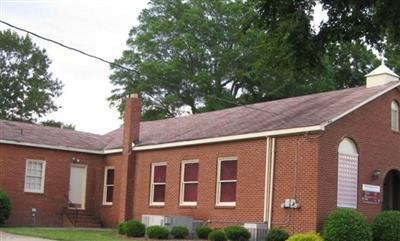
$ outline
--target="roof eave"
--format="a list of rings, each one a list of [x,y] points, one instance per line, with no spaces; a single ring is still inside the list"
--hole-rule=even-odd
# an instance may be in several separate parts
[[[320,125],[315,125],[311,126],[293,128],[267,131],[237,135],[234,135],[222,137],[208,138],[193,140],[185,141],[181,141],[169,143],[158,144],[139,146],[134,146],[133,149],[135,151],[139,151],[160,149],[180,147],[206,144],[219,143],[244,140],[262,138],[267,137],[287,135],[291,135],[296,134],[313,132],[324,131],[324,127]]]
[[[324,127],[320,125],[313,125],[315,126],[310,126],[267,131],[261,132],[227,136],[222,137],[208,138],[185,141],[180,141],[168,143],[139,146],[132,144],[132,150],[139,151],[161,149],[206,144],[219,143],[244,140],[260,138],[272,136],[292,135],[294,134],[316,132],[324,130]],[[38,144],[25,142],[20,142],[0,139],[0,144],[7,144],[33,147],[57,150],[77,152],[102,155],[120,153],[122,152],[122,148],[117,148],[101,150],[94,150],[78,148],[74,148],[62,146],[54,146],[42,144]]]

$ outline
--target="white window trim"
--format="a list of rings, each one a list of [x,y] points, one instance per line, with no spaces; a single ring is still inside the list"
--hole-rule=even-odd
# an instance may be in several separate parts
[[[164,184],[166,188],[166,182],[162,183],[154,183],[154,173],[155,167],[160,166],[167,166],[167,163],[165,162],[158,162],[156,163],[152,163],[151,166],[151,172],[150,189],[150,206],[165,206],[165,202],[154,202],[154,189],[155,185]],[[163,194],[166,195],[166,194],[167,193]]]
[[[236,205],[236,201],[234,202],[222,202],[220,201],[221,193],[221,183],[226,182],[230,182],[228,183],[236,182],[237,184],[237,179],[235,180],[225,180],[221,181],[220,179],[221,171],[221,163],[224,161],[237,161],[237,165],[238,163],[238,158],[236,157],[220,157],[222,158],[218,158],[217,173],[216,195],[216,206],[219,207],[235,207]],[[236,188],[237,190],[237,186],[236,184]]]
[[[197,184],[198,186],[199,181],[186,181],[185,183],[184,179],[185,165],[188,164],[199,163],[199,160],[183,160],[181,164],[181,169],[180,192],[180,203],[178,203],[182,206],[197,206],[197,201],[195,202],[185,202],[184,199],[184,194],[185,184]]]
[[[400,132],[400,104],[395,100],[394,99],[391,103],[391,123],[391,128],[393,131]]]
[[[114,203],[112,202],[107,202],[107,191],[108,187],[114,187],[115,183],[115,170],[114,166],[106,166],[105,169],[104,174],[104,178],[103,195],[103,205],[111,205]],[[114,181],[112,185],[108,185],[107,182],[107,175],[109,170],[114,170]]]
[[[42,160],[28,159],[26,161],[25,175],[24,184],[24,192],[31,193],[39,193],[43,194],[44,192],[45,177],[46,167],[46,161]],[[42,171],[41,182],[41,186],[40,190],[32,189],[28,189],[26,186],[26,180],[28,172],[28,164],[33,162],[34,163],[41,163],[42,165]]]

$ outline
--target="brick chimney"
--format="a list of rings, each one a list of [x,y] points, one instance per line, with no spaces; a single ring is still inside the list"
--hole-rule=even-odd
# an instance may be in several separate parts
[[[120,181],[119,206],[118,217],[118,221],[121,222],[132,218],[133,212],[133,196],[135,165],[135,158],[134,154],[132,150],[132,144],[139,142],[140,125],[141,107],[141,103],[139,98],[137,94],[131,94],[127,99],[125,104],[124,117],[123,135],[122,144],[123,150],[120,163],[118,165],[119,169]]]
[[[140,125],[141,107],[141,103],[139,98],[137,94],[133,93],[127,99],[125,105],[124,116],[123,139],[123,153],[131,153],[132,149],[132,144],[139,140]]]

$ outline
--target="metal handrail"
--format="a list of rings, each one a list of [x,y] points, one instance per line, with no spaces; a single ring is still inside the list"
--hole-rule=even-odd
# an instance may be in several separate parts
[[[72,210],[74,210],[74,221],[72,221],[68,215],[66,215],[67,217],[75,227],[76,227],[79,214],[79,210],[76,208]],[[65,214],[67,210],[70,210],[72,209],[69,209],[71,203],[72,205],[73,203],[69,198],[68,196],[64,194],[64,198],[67,200],[67,204],[64,210],[65,210],[64,212]]]

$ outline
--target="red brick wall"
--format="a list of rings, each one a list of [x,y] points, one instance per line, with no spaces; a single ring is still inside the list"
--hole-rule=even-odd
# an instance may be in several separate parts
[[[61,225],[61,218],[56,215],[65,205],[64,195],[68,195],[69,173],[72,157],[80,158],[82,164],[88,164],[87,192],[86,201],[88,212],[100,216],[105,226],[115,226],[118,222],[119,202],[123,192],[127,192],[129,204],[133,204],[133,211],[127,215],[140,220],[142,214],[181,215],[190,216],[198,220],[211,220],[214,226],[222,226],[238,222],[263,222],[266,139],[244,141],[135,152],[129,162],[133,162],[135,157],[134,180],[128,180],[128,189],[124,191],[120,187],[122,181],[121,176],[126,170],[121,165],[122,153],[103,156],[0,144],[0,186],[10,195],[13,205],[13,213],[7,224],[14,225],[32,225],[31,210],[34,207],[38,209],[37,225]],[[363,183],[382,185],[386,173],[393,168],[400,170],[400,134],[390,130],[390,103],[395,98],[400,101],[400,94],[396,89],[342,119],[328,126],[326,131],[321,134],[280,137],[276,138],[276,156],[275,161],[272,218],[272,226],[284,228],[293,233],[319,229],[329,212],[336,207],[337,177],[337,148],[342,137],[350,137],[356,141],[360,154],[359,209],[367,215],[370,220],[381,210],[381,206],[368,205],[361,202],[361,187]],[[215,198],[217,167],[218,157],[238,156],[237,200],[235,208],[221,208],[215,206]],[[180,169],[181,160],[199,159],[199,167],[198,206],[194,207],[179,207]],[[149,196],[150,168],[152,162],[167,162],[166,207],[149,207]],[[45,194],[32,194],[24,193],[24,182],[26,159],[38,159],[46,161]],[[104,166],[115,166],[115,188],[113,205],[109,206],[102,205],[104,174]],[[296,210],[285,210],[280,207],[285,198],[295,198],[302,207]],[[383,172],[379,180],[372,180],[371,176],[373,169],[379,169]]]
[[[142,214],[179,215],[190,216],[197,220],[211,220],[214,226],[226,225],[226,223],[243,222],[263,222],[264,194],[264,183],[266,139],[255,140],[188,147],[166,149],[160,150],[136,152],[136,169],[135,176],[136,178],[133,214],[136,219],[140,220]],[[237,190],[236,208],[221,208],[215,207],[215,198],[217,167],[217,159],[220,157],[229,157],[233,156],[238,157]],[[180,171],[181,160],[199,159],[199,173],[198,202],[197,207],[193,208],[183,207],[179,207]],[[166,198],[165,207],[149,207],[149,200],[150,170],[152,162],[167,162]]]
[[[358,110],[336,122],[328,126],[325,132],[321,137],[319,174],[318,201],[318,228],[322,226],[324,220],[331,211],[336,208],[337,200],[337,173],[338,163],[337,159],[338,145],[343,137],[348,137],[352,139],[356,142],[359,153],[359,171],[358,194],[358,209],[366,215],[371,222],[375,215],[381,211],[382,207],[379,205],[363,204],[362,199],[362,184],[367,184],[380,185],[382,190],[385,176],[388,171],[392,169],[400,170],[400,133],[392,132],[390,124],[390,105],[392,100],[396,99],[400,102],[400,94],[398,90],[392,90],[392,91],[368,104]],[[382,174],[377,180],[372,180],[372,172],[376,169],[381,170]]]
[[[62,225],[62,219],[57,214],[65,207],[66,203],[64,195],[68,196],[69,186],[70,165],[73,157],[79,158],[82,164],[88,165],[87,174],[87,184],[86,207],[87,212],[95,215],[102,193],[98,191],[102,189],[102,184],[97,180],[102,180],[103,171],[102,162],[103,158],[100,156],[78,153],[20,146],[0,144],[0,187],[6,191],[11,199],[12,205],[12,213],[7,225],[16,225],[20,226],[33,225],[31,214],[32,207],[37,209],[36,225],[45,226],[58,226]],[[44,194],[25,193],[24,190],[26,159],[37,159],[46,161],[46,165]]]
[[[102,199],[100,202],[101,207],[99,212],[103,225],[107,227],[115,227],[119,223],[118,219],[119,203],[120,194],[121,190],[120,186],[121,178],[121,172],[126,170],[120,169],[120,163],[123,155],[119,154],[106,155],[104,166],[113,166],[115,171],[114,175],[114,182],[113,205],[102,205]],[[104,169],[103,171],[103,175],[101,178],[101,183],[104,184]],[[103,190],[100,191],[103,193]]]
[[[318,160],[318,150],[319,140],[317,135],[305,135],[295,136],[280,137],[276,139],[276,156],[275,161],[272,216],[272,227],[285,229],[291,233],[305,232],[316,229],[317,204]],[[280,206],[286,198],[295,199],[301,205],[301,209],[284,209]]]

